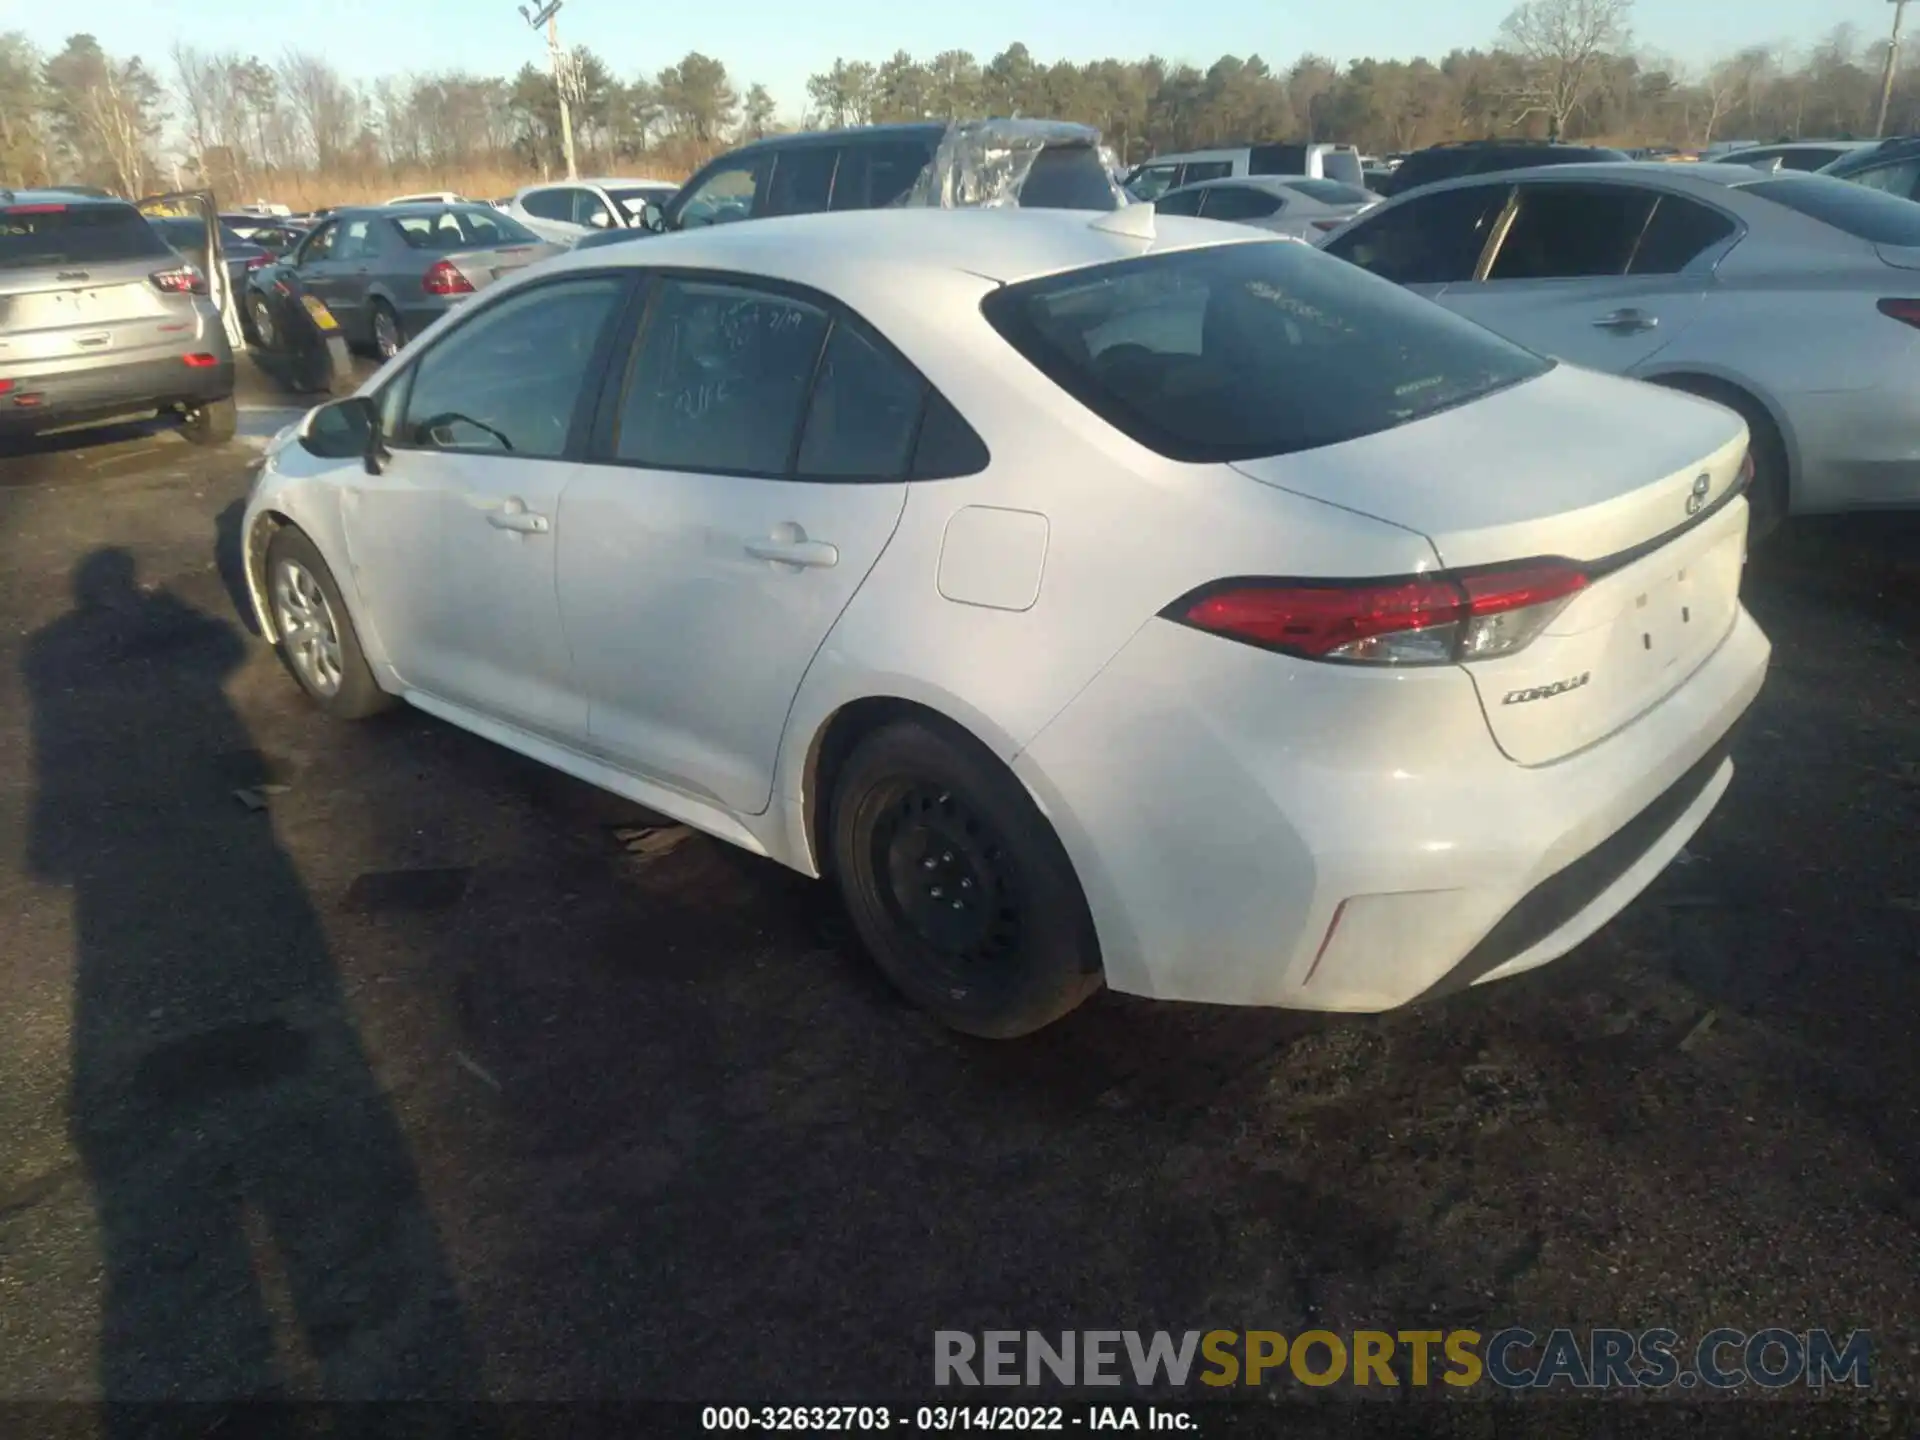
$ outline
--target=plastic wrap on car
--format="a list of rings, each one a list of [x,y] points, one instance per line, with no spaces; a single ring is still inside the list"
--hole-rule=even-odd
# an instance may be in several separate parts
[[[1102,145],[1098,129],[1068,122],[1030,119],[992,119],[954,123],[948,127],[927,167],[895,205],[928,208],[994,208],[1019,206],[1019,193],[1041,152],[1050,145],[1084,145],[1095,148],[1116,209],[1134,202],[1112,178],[1112,152]]]

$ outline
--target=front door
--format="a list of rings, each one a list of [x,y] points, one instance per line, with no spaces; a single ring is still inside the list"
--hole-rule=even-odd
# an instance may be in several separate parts
[[[382,395],[392,452],[381,473],[358,479],[343,504],[355,574],[383,646],[405,685],[489,718],[578,745],[586,736],[587,704],[576,685],[554,590],[562,495],[575,474],[597,349],[631,288],[628,279],[602,275],[558,280],[530,287],[479,310],[432,345]]]
[[[1737,232],[1734,222],[1717,210],[1680,196],[1629,184],[1539,182],[1521,187],[1515,212],[1478,282],[1449,285],[1442,296],[1443,305],[1541,354],[1610,373],[1630,374],[1668,346],[1701,313],[1712,255]]]
[[[593,748],[618,765],[739,814],[760,813],[770,801],[775,763],[789,707],[821,644],[891,538],[904,506],[906,462],[925,386],[890,350],[826,302],[727,283],[660,279],[625,394],[563,501],[559,580],[561,610],[590,715]]]

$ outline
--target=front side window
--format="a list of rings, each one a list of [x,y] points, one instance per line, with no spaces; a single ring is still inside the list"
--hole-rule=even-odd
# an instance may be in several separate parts
[[[338,222],[328,222],[310,236],[299,253],[297,264],[302,266],[330,260],[338,233]]]
[[[1181,184],[1186,185],[1210,180],[1229,178],[1233,173],[1233,162],[1226,160],[1188,162],[1182,169]]]
[[[1509,187],[1499,184],[1469,186],[1415,197],[1359,221],[1326,246],[1326,252],[1398,284],[1443,284],[1471,281],[1492,228],[1509,199]]]
[[[573,192],[572,222],[577,224],[597,228],[611,228],[614,223],[613,214],[605,200],[596,192],[586,189],[580,189]]]
[[[1005,340],[1066,392],[1116,429],[1170,459],[1205,462],[1288,454],[1349,441],[1414,421],[1545,373],[1551,363],[1432,303],[1295,243],[1254,241],[1181,251],[1052,275],[1000,289],[983,301],[983,313]]]
[[[1487,275],[1493,281],[1614,276],[1624,275],[1640,237],[1649,222],[1656,195],[1630,186],[1543,185],[1522,187],[1517,214]]]
[[[788,474],[794,441],[829,324],[828,312],[803,300],[729,284],[667,278],[657,283],[620,410],[614,453],[620,460],[657,469],[778,477]]]
[[[1141,201],[1155,201],[1173,186],[1179,167],[1172,165],[1154,165],[1145,167],[1134,173],[1125,187]]]
[[[367,258],[374,250],[369,240],[370,221],[365,218],[342,222],[334,249],[333,258],[342,260]]]
[[[801,146],[780,152],[775,159],[763,209],[764,214],[775,216],[816,213],[827,210],[839,151],[831,146]]]
[[[438,342],[415,364],[396,445],[531,459],[556,459],[563,455],[596,347],[626,292],[626,281],[603,275],[524,288],[481,311]]]
[[[1208,190],[1200,213],[1206,218],[1224,221],[1246,221],[1268,218],[1278,213],[1285,206],[1282,197],[1265,190],[1244,186],[1219,186]]]
[[[762,154],[725,163],[710,173],[687,197],[675,218],[680,227],[689,228],[746,219],[755,214],[768,169],[768,157]]]
[[[918,375],[868,337],[861,328],[843,319],[835,323],[822,356],[807,415],[796,469],[800,478],[835,479],[895,479],[905,474],[926,388]]]

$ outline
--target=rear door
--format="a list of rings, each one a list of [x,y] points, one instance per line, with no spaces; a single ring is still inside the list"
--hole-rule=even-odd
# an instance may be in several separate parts
[[[1483,279],[1449,285],[1440,300],[1445,306],[1538,352],[1609,373],[1629,374],[1652,359],[1690,325],[1701,311],[1712,261],[1739,232],[1735,220],[1690,198],[1631,184],[1542,181],[1523,185],[1482,269]]]
[[[631,366],[613,365],[591,458],[564,495],[558,585],[564,625],[590,709],[593,749],[620,766],[739,814],[760,813],[769,804],[776,755],[789,707],[817,650],[890,539],[905,503],[906,464],[927,388],[904,361],[826,298],[765,283],[666,276],[657,279]]]
[[[207,282],[209,296],[219,312],[230,344],[237,347],[244,344],[236,297],[226,261],[223,230],[215,198],[211,191],[170,192],[144,198],[136,204],[143,214],[184,217],[197,221],[203,237],[193,258]]]
[[[152,276],[179,268],[181,259],[132,206],[119,202],[72,202],[0,204],[0,373],[17,373],[18,368],[76,362],[110,355],[127,360],[145,359],[148,352],[177,350],[181,331],[193,326],[190,296],[164,292]]]

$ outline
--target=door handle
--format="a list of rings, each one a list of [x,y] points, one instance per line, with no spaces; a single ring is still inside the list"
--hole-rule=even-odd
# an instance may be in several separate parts
[[[757,559],[800,567],[828,568],[836,565],[839,558],[837,547],[827,543],[807,539],[802,531],[797,537],[790,539],[783,538],[746,542],[744,549],[747,554]],[[783,529],[799,530],[798,526],[782,526]]]
[[[548,517],[519,508],[488,511],[487,519],[489,524],[496,529],[525,534],[547,534],[550,528]]]
[[[1659,322],[1657,317],[1637,309],[1622,309],[1593,321],[1594,327],[1622,333],[1636,333],[1656,328]]]

